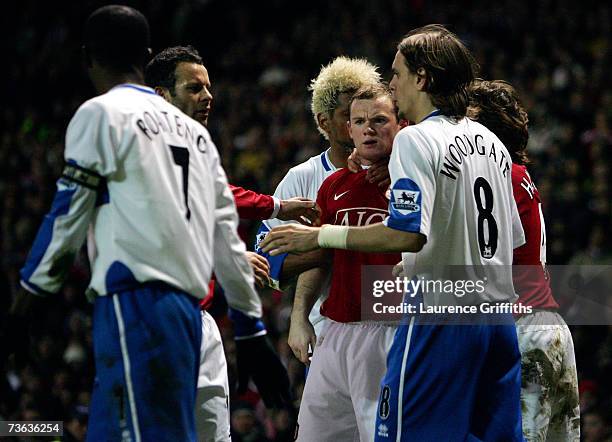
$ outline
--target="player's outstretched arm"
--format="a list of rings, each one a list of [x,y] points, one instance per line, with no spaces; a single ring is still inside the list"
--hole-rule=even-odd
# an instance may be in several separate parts
[[[359,227],[325,225],[320,228],[296,225],[287,225],[274,228],[260,244],[262,250],[269,253],[273,256],[284,253],[298,253],[305,252],[319,248],[332,248],[352,250],[367,252],[419,252],[426,242],[426,237],[419,233],[408,232],[390,228],[381,223]]]
[[[319,223],[320,211],[316,204],[316,202],[307,198],[296,197],[290,199],[282,200],[279,212],[277,218],[284,221],[294,220],[307,225],[316,225]]]
[[[316,342],[316,336],[313,327],[308,318],[311,311],[321,291],[323,283],[329,271],[328,267],[317,267],[301,274],[298,278],[291,318],[290,329],[288,339],[288,344],[292,350],[297,359],[306,365],[310,365],[310,357],[315,346]]]
[[[244,219],[263,220],[275,217],[280,209],[280,200],[269,195],[262,194],[237,186],[230,185],[229,185],[234,198],[239,218]]]
[[[238,386],[237,390],[239,394],[246,393],[249,382],[252,379],[267,408],[290,408],[292,403],[292,396],[290,383],[287,371],[266,335],[262,335],[236,340],[236,359],[238,379]]]
[[[269,270],[270,286],[282,289],[289,284],[292,284],[295,277],[304,272],[314,267],[319,266],[329,261],[328,253],[323,250],[315,250],[297,255],[293,254],[289,255],[287,254],[272,256],[260,250],[260,243],[269,231],[268,222],[263,222],[257,236],[257,241],[255,245],[255,250],[262,258],[266,259],[269,265]]]
[[[246,256],[251,266],[257,286],[260,288],[264,288],[270,285],[270,267],[268,261],[262,256],[256,253],[251,251],[247,251]]]
[[[214,213],[215,221],[213,246],[214,272],[221,285],[224,289],[229,306],[252,318],[260,318],[262,314],[261,301],[254,287],[254,276],[246,256],[246,247],[237,234],[238,217],[232,193],[228,185],[225,173],[220,163],[219,155],[215,152],[213,168],[212,172],[215,176],[216,205]]]

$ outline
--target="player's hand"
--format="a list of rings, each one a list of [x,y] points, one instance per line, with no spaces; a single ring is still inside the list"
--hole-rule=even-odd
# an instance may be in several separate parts
[[[312,227],[294,224],[275,227],[269,232],[259,246],[261,250],[274,256],[284,253],[295,252],[293,253],[307,252],[319,248],[318,243],[318,239],[319,227]]]
[[[277,217],[278,219],[287,221],[290,220],[295,220],[303,224],[310,225],[318,225],[321,211],[316,202],[307,198],[297,197],[281,201],[281,205]]]
[[[312,354],[309,351],[309,345],[313,352],[315,350],[316,338],[314,328],[307,317],[303,318],[296,315],[292,315],[288,339],[288,344],[292,350],[296,358],[306,365],[310,365],[310,359]]]
[[[246,252],[246,257],[253,271],[256,283],[258,287],[263,288],[269,285],[270,272],[270,268],[267,259],[256,253],[251,251]]]
[[[389,161],[389,157],[385,157],[370,166],[367,171],[366,178],[370,183],[376,183],[380,187],[385,189],[388,188],[391,182],[388,167]],[[347,166],[350,171],[354,173],[358,172],[362,170],[361,166],[362,164],[361,158],[358,153],[356,148],[353,151],[348,158],[347,162]]]
[[[387,189],[391,183],[388,167],[390,157],[385,157],[370,166],[367,171],[366,175],[366,179],[371,183],[377,184],[380,188]]]
[[[266,336],[259,336],[236,341],[236,351],[238,378],[238,393],[242,394],[247,390],[249,379],[253,380],[267,408],[278,408],[291,407],[292,397],[288,374],[277,354],[270,344]]]
[[[354,148],[352,152],[349,156],[347,160],[347,166],[350,171],[354,173],[356,173],[362,170],[361,165],[361,158],[358,153],[356,148]]]
[[[392,275],[395,277],[404,277],[405,275],[404,270],[403,261],[399,261],[393,268],[392,271]]]

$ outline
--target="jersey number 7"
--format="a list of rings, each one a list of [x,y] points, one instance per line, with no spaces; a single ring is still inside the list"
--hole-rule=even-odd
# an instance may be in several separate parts
[[[188,198],[189,167],[189,162],[190,154],[188,148],[184,147],[169,145],[173,157],[174,163],[181,167],[182,171],[183,192],[185,205],[186,205],[186,218],[189,222],[191,216],[191,212],[189,207]]]

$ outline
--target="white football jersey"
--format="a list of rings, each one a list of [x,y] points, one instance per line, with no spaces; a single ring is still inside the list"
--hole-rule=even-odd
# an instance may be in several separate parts
[[[316,200],[319,188],[325,179],[338,170],[329,159],[329,149],[290,169],[275,190],[274,196],[282,200],[297,197],[304,197]],[[256,250],[267,258],[270,264],[272,278],[278,282],[286,254],[271,256],[260,251],[258,245],[272,228],[284,224],[291,223],[296,221],[283,221],[276,219],[270,219],[263,222],[259,230],[257,237]],[[310,321],[316,328],[319,336],[319,330],[316,326],[324,319],[320,312],[320,307],[323,301],[327,298],[331,281],[330,276],[323,286],[323,290],[313,308],[309,317]]]
[[[384,223],[389,227],[405,231],[420,233],[427,237],[427,241],[420,253],[403,253],[404,268],[411,270],[406,274],[437,280],[445,277],[443,266],[475,266],[466,269],[472,278],[487,275],[485,293],[465,295],[461,300],[458,295],[448,299],[436,298],[440,293],[425,298],[426,303],[463,304],[477,304],[483,302],[509,302],[516,299],[511,272],[513,249],[524,243],[524,236],[512,191],[510,154],[498,137],[482,125],[467,118],[456,122],[435,112],[419,124],[404,128],[396,136],[389,166],[392,183],[389,208],[390,215]]]
[[[147,282],[160,281],[200,298],[206,295],[213,270],[228,295],[228,304],[250,316],[261,316],[261,304],[253,284],[253,275],[244,253],[246,248],[235,232],[238,220],[233,198],[217,150],[206,128],[167,102],[150,88],[124,83],[82,104],[71,121],[66,136],[65,158],[67,163],[63,176],[58,182],[58,192],[49,215],[45,219],[21,276],[23,286],[34,292],[58,292],[66,272],[90,228],[92,278],[89,293],[101,296]]]

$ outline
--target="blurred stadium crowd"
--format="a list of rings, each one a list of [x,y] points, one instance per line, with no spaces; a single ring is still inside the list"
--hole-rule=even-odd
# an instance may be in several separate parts
[[[611,228],[612,166],[612,8],[604,2],[543,1],[453,2],[415,0],[318,2],[293,2],[289,10],[283,1],[249,2],[211,0],[168,2],[130,2],[150,18],[154,53],[169,45],[191,44],[198,48],[210,73],[214,103],[209,125],[232,183],[270,194],[290,167],[327,148],[310,115],[308,85],[321,66],[337,55],[362,56],[379,65],[387,76],[397,42],[405,31],[428,22],[444,23],[466,40],[481,64],[481,77],[507,80],[518,88],[530,115],[530,152],[533,163],[529,168],[543,198],[548,235],[548,262],[552,264],[583,263],[612,264]],[[80,65],[79,47],[83,20],[101,2],[40,2],[25,0],[4,8],[2,49],[7,63],[3,69],[0,152],[0,217],[1,287],[0,312],[5,312],[19,279],[18,273],[44,214],[48,210],[63,161],[63,136],[69,120],[79,104],[94,94]],[[90,307],[82,294],[89,278],[85,253],[78,257],[65,288],[49,303],[45,318],[30,327],[34,336],[26,360],[12,361],[0,380],[0,418],[19,420],[64,420],[73,440],[83,440],[93,376]],[[612,326],[573,326],[580,385],[584,441],[612,440]],[[291,440],[291,418],[286,412],[266,413],[255,392],[233,399],[232,425],[234,441]],[[276,294],[265,294],[266,319],[270,334],[289,370],[298,399],[303,383],[304,368],[292,355],[286,343],[291,296]],[[235,375],[235,360],[230,325],[221,317],[231,377]],[[242,223],[240,229],[248,245],[252,245],[256,224]]]

